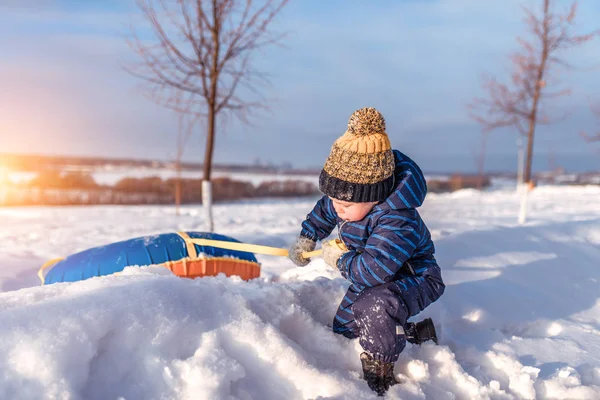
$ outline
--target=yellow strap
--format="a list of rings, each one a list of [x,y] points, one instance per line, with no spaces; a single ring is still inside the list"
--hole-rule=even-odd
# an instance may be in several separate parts
[[[302,257],[305,258],[310,258],[316,256],[320,256],[323,251],[322,249],[318,249],[316,250],[302,253]]]
[[[288,256],[288,250],[286,249],[243,243],[241,243],[199,238],[201,239],[190,239],[191,243],[202,246],[218,247],[219,248],[237,251],[250,252],[269,255],[282,256]]]
[[[41,285],[45,285],[45,276],[43,272],[45,269],[51,267],[57,263],[65,259],[63,258],[57,258],[49,261],[42,265],[38,272],[38,276],[41,281]]]
[[[338,247],[339,249],[344,251],[348,251],[348,250],[344,243],[339,239],[329,240],[328,242],[330,245]],[[302,257],[306,258],[310,258],[314,256],[320,256],[324,250],[320,249],[316,250],[302,253]]]
[[[192,240],[186,232],[177,232],[178,235],[185,241],[187,250],[188,252],[188,257],[193,259],[197,258],[197,254],[196,249]]]
[[[288,249],[265,246],[245,243],[241,243],[208,239],[189,239],[189,242],[197,245],[215,247],[237,251],[257,253],[261,254],[288,257]],[[318,249],[316,250],[302,253],[302,257],[307,258],[320,255],[322,253],[322,249]],[[344,250],[346,250],[345,246],[337,239],[329,241],[331,244],[339,247]]]

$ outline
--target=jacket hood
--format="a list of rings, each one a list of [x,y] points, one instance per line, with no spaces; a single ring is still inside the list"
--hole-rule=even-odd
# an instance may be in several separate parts
[[[395,181],[395,188],[388,198],[376,207],[381,210],[396,210],[417,208],[423,204],[427,191],[427,187],[424,175],[418,165],[406,155],[397,150],[393,150],[396,165],[394,173]]]

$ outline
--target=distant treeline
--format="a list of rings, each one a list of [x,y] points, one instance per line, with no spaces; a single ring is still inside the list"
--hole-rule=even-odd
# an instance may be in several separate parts
[[[433,193],[450,192],[462,189],[470,188],[475,189],[485,189],[491,185],[491,181],[488,176],[470,175],[464,175],[456,174],[451,176],[446,180],[427,180],[428,192]]]
[[[112,186],[98,184],[90,174],[82,172],[62,172],[51,170],[41,172],[29,182],[0,188],[0,205],[81,205],[114,204],[132,205],[139,204],[174,204],[179,190],[181,204],[201,203],[202,189],[201,179],[182,179],[178,182],[176,178],[163,179],[159,177],[131,178],[125,177]],[[315,184],[302,180],[289,179],[265,181],[255,185],[250,182],[236,180],[228,178],[214,178],[212,182],[213,200],[217,202],[270,197],[290,197],[317,196],[319,192]],[[461,175],[454,175],[445,180],[431,180],[427,181],[429,192],[445,192],[468,188],[482,189],[491,185],[488,177]]]
[[[7,187],[0,191],[0,205],[64,205],[89,204],[174,204],[178,184],[176,178],[163,179],[159,177],[131,178],[123,178],[112,186],[98,184],[90,174],[79,172],[60,172],[52,170],[41,172],[29,182]],[[212,182],[213,200],[217,202],[266,197],[298,197],[318,194],[318,188],[310,182],[299,180],[265,181],[257,185],[228,178],[213,178]],[[179,184],[181,204],[200,203],[202,196],[202,179],[180,179]]]

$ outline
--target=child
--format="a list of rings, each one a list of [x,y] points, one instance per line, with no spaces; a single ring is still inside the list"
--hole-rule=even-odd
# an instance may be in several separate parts
[[[328,237],[337,225],[340,239],[348,250],[343,250],[326,242],[322,244],[324,261],[338,270],[351,284],[339,307],[333,323],[334,332],[350,338],[358,338],[364,351],[360,356],[365,379],[372,390],[382,395],[396,382],[392,368],[408,341],[417,344],[429,339],[437,340],[431,319],[417,323],[407,323],[408,318],[417,314],[441,296],[445,288],[434,254],[434,246],[427,228],[416,209],[423,204],[427,189],[424,177],[419,167],[407,156],[391,148],[383,116],[375,108],[364,108],[354,112],[349,119],[347,131],[333,145],[319,179],[319,188],[324,195],[303,222],[300,235],[290,248],[290,259],[298,266],[308,265],[309,260],[300,256],[304,252],[315,250],[316,242]]]

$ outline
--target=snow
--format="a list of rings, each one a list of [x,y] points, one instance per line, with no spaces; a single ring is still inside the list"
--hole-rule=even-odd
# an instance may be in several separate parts
[[[348,284],[318,258],[303,268],[296,268],[286,258],[257,255],[263,266],[262,277],[251,282],[221,276],[191,280],[178,278],[162,267],[130,267],[118,275],[40,287],[36,273],[42,262],[88,248],[130,238],[180,230],[203,230],[202,209],[186,206],[179,218],[170,206],[103,207],[44,207],[0,208],[0,399],[376,399],[361,378],[359,342],[333,334],[329,325]],[[447,288],[443,297],[418,316],[434,318],[441,344],[408,345],[395,366],[395,374],[405,383],[393,387],[386,397],[400,399],[600,399],[600,187],[545,187],[535,189],[531,196],[529,220],[524,226],[515,223],[520,201],[513,188],[479,192],[472,190],[429,195],[421,212],[432,232]],[[252,243],[286,248],[299,231],[300,224],[313,205],[311,199],[256,201],[215,206],[216,231]]]

